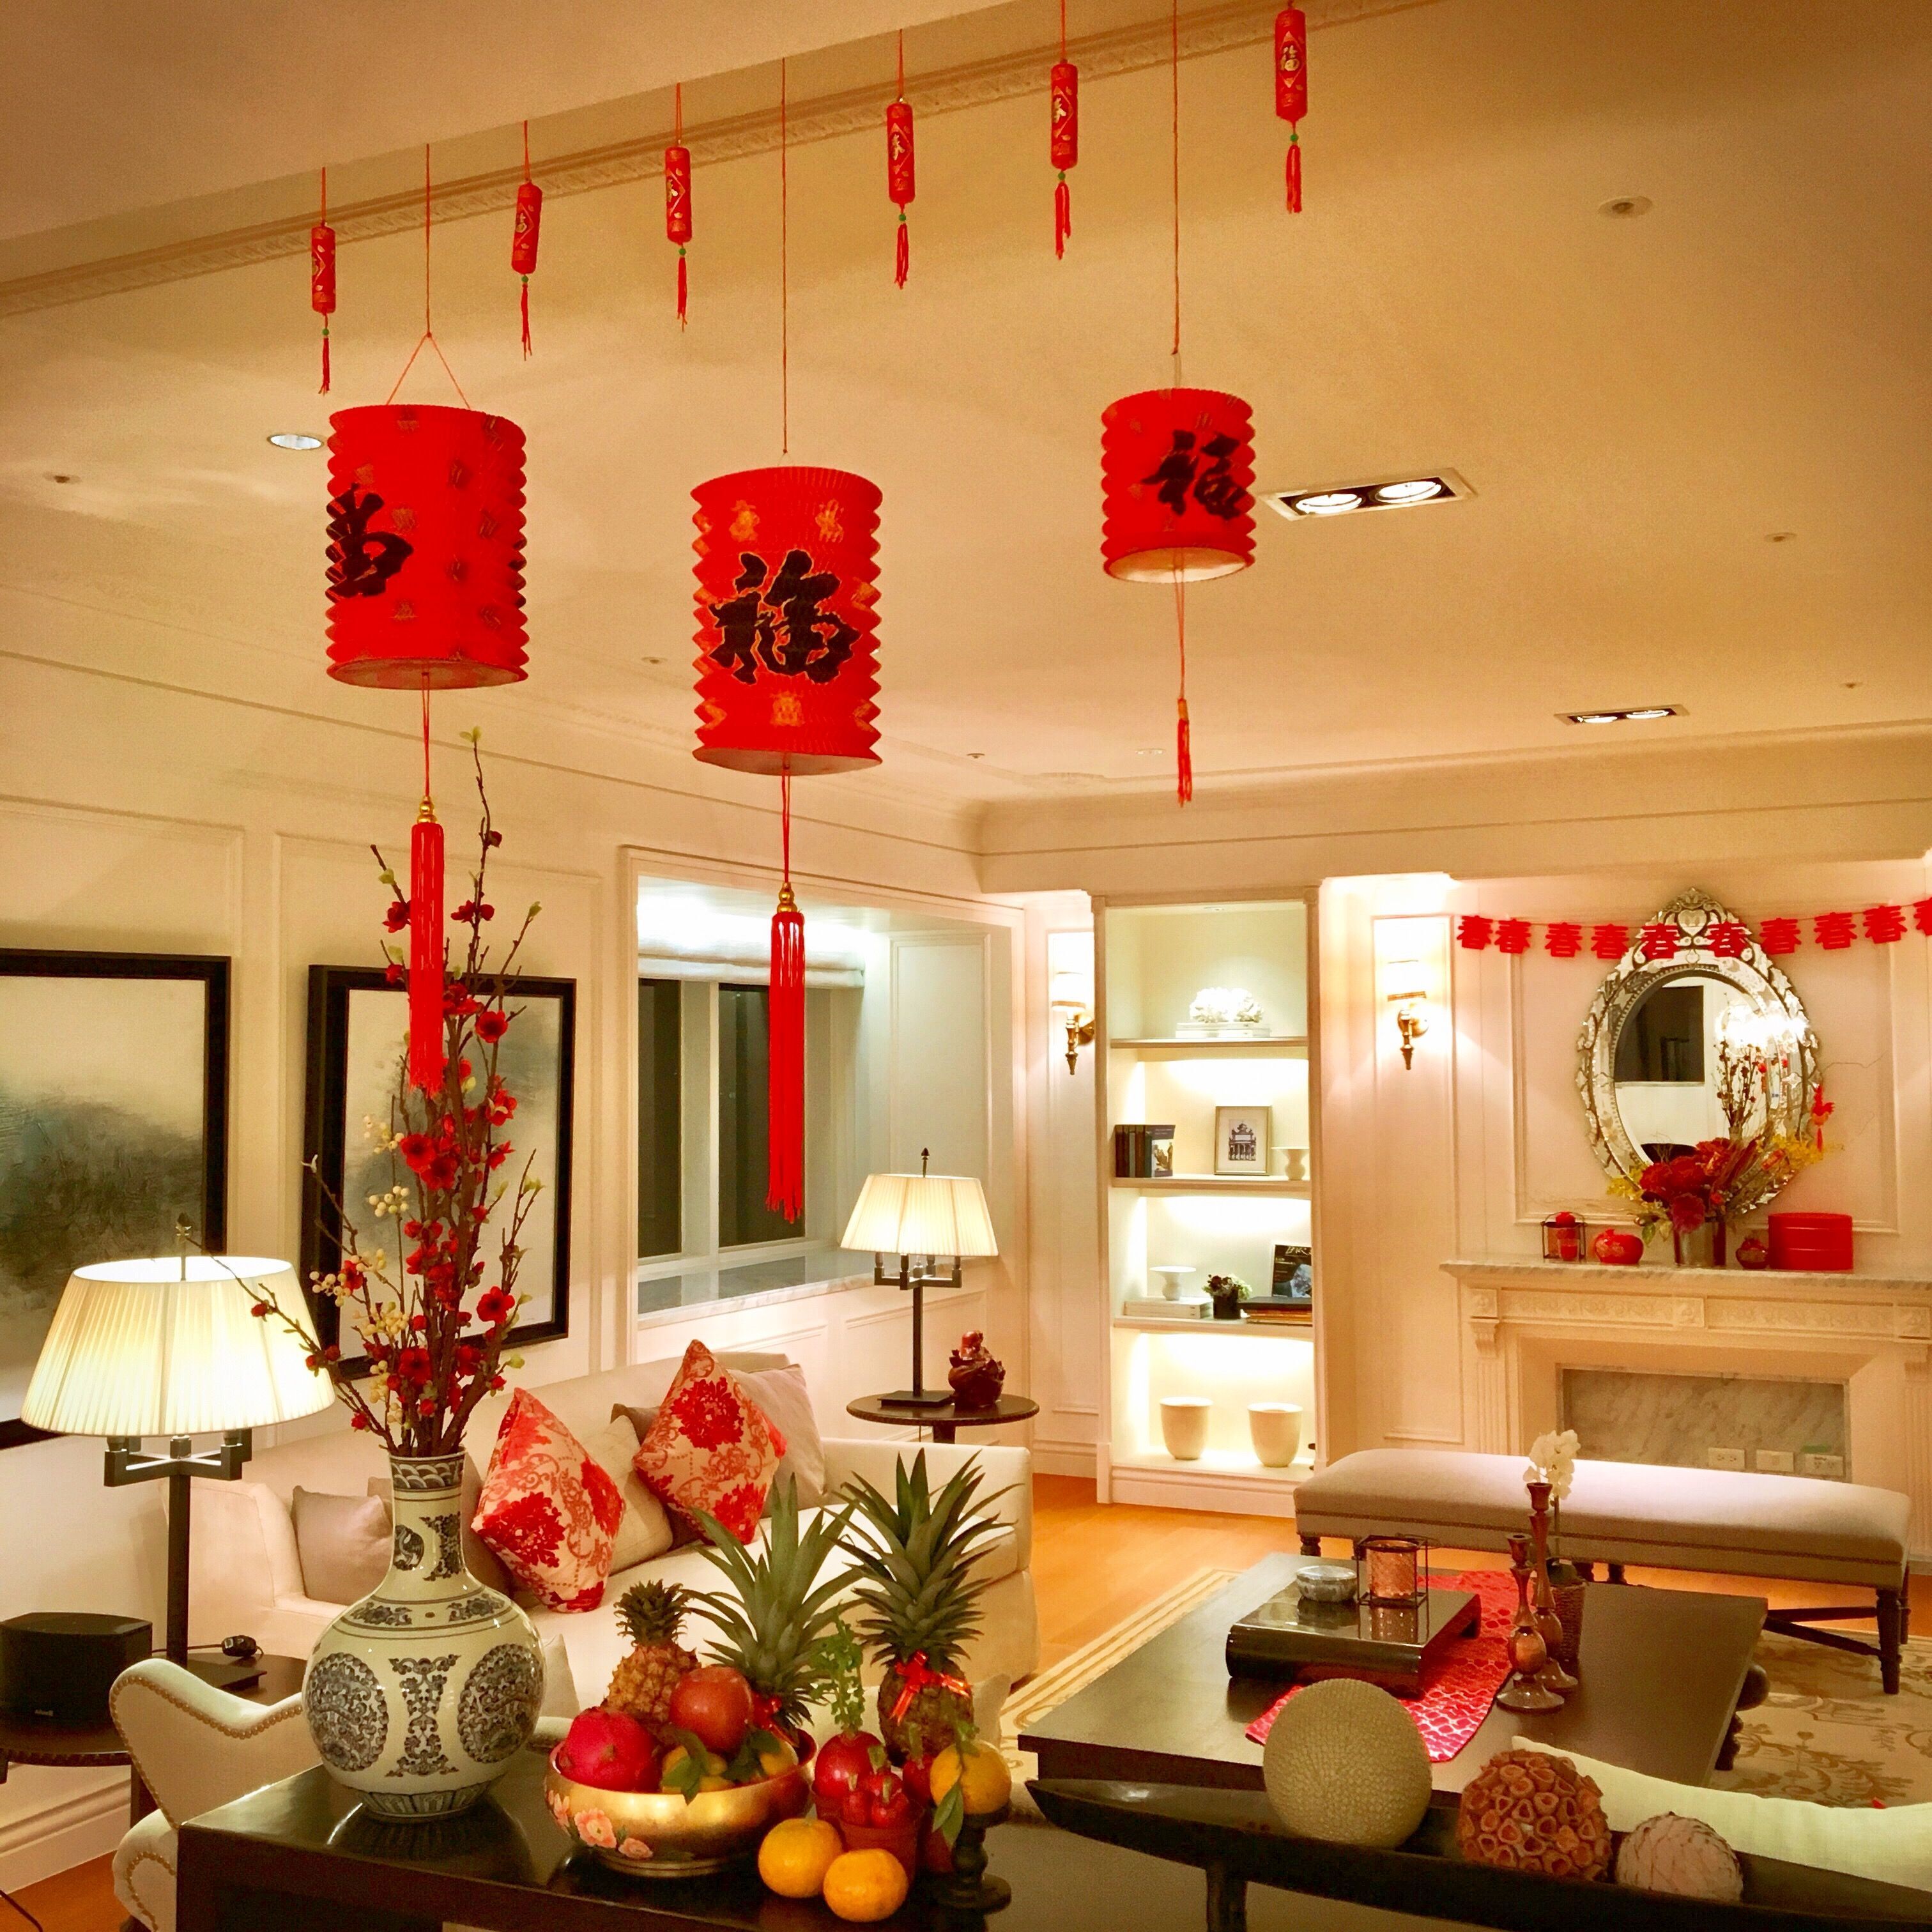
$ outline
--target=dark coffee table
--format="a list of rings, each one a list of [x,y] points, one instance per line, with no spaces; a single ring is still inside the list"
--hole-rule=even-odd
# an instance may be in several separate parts
[[[886,1426],[921,1427],[930,1430],[935,1443],[953,1444],[958,1429],[992,1427],[1031,1420],[1039,1412],[1037,1402],[1024,1396],[1003,1393],[992,1407],[963,1408],[952,1400],[920,1405],[892,1402],[886,1394],[859,1397],[848,1403],[847,1412],[858,1420]]]
[[[317,1768],[192,1820],[181,1833],[177,1898],[177,1932],[437,1932],[446,1922],[512,1932],[844,1932],[820,1903],[787,1901],[766,1893],[748,1864],[712,1879],[639,1881],[608,1870],[556,1828],[543,1802],[542,1758],[526,1753],[479,1807],[462,1818],[400,1826],[369,1818]],[[1203,1878],[1186,1863],[1167,1863],[1035,1823],[1014,1822],[995,1828],[986,1840],[992,1870],[1012,1885],[1012,1906],[986,1923],[998,1932],[1192,1932],[1203,1923]],[[1256,1892],[1248,1915],[1251,1932],[1307,1932],[1306,1902],[1284,1892]],[[886,1932],[941,1932],[944,1922],[917,1896],[885,1924]],[[1367,1932],[1422,1922],[1377,1914],[1360,1922],[1348,1912],[1324,1924],[1361,1924]]]
[[[1705,1783],[1724,1751],[1767,1606],[1762,1599],[1604,1584],[1589,1586],[1576,1690],[1559,1712],[1539,1716],[1493,1709],[1467,1746],[1432,1775],[1438,1791],[1457,1792],[1516,1734],[1682,1784]],[[1262,1750],[1244,1732],[1281,1694],[1280,1683],[1228,1677],[1224,1652],[1229,1626],[1286,1586],[1303,1557],[1284,1554],[1265,1559],[1022,1734],[1020,1747],[1037,1754],[1042,1778],[1130,1780],[1243,1790],[1260,1789]]]

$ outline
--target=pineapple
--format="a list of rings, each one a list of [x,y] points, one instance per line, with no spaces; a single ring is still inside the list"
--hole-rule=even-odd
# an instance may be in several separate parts
[[[660,1726],[668,1722],[671,1694],[682,1677],[698,1666],[696,1654],[677,1642],[680,1625],[692,1593],[682,1586],[653,1580],[638,1583],[625,1592],[616,1607],[616,1616],[634,1646],[614,1672],[604,1702],[606,1708],[628,1714],[647,1724]]]
[[[958,1660],[980,1628],[974,1607],[991,1581],[970,1574],[1001,1528],[995,1520],[970,1514],[984,1475],[976,1459],[968,1460],[934,1496],[930,1491],[923,1450],[910,1466],[899,1465],[895,1497],[890,1498],[860,1477],[847,1488],[859,1520],[858,1532],[845,1543],[860,1580],[854,1595],[865,1612],[859,1632],[887,1666],[877,1699],[880,1733],[896,1757],[940,1749],[972,1716],[970,1693],[958,1680]]]
[[[696,1516],[709,1540],[703,1552],[723,1574],[732,1588],[695,1595],[693,1605],[719,1632],[706,1660],[735,1668],[746,1677],[759,1701],[758,1723],[795,1734],[802,1732],[824,1675],[818,1646],[836,1620],[835,1602],[847,1580],[828,1563],[849,1522],[853,1508],[824,1508],[810,1528],[800,1534],[796,1480],[788,1478],[783,1490],[774,1490],[763,1550],[754,1555],[729,1529],[701,1510]]]

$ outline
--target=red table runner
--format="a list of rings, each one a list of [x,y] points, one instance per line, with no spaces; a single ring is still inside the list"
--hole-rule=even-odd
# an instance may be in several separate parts
[[[1455,1756],[1480,1726],[1509,1672],[1507,1634],[1516,1603],[1513,1576],[1506,1570],[1473,1570],[1459,1574],[1448,1587],[1472,1592],[1478,1599],[1480,1620],[1476,1635],[1454,1641],[1426,1666],[1420,1695],[1402,1700],[1421,1732],[1431,1763],[1444,1763]],[[1257,1743],[1264,1742],[1280,1710],[1307,1685],[1296,1684],[1246,1729],[1246,1736]]]

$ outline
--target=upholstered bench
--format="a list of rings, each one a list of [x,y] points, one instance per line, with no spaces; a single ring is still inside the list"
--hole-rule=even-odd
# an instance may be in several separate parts
[[[1906,1568],[1910,1498],[1890,1490],[1805,1478],[1580,1460],[1570,1496],[1562,1507],[1562,1552],[1590,1573],[1602,1561],[1618,1582],[1626,1564],[1859,1586],[1874,1591],[1878,1645],[1806,1624],[1857,1619],[1872,1613],[1859,1606],[1772,1610],[1766,1628],[1880,1658],[1885,1692],[1898,1691],[1900,1650],[1909,1624]],[[1318,1554],[1320,1538],[1404,1534],[1450,1546],[1499,1550],[1528,1524],[1523,1457],[1460,1451],[1382,1449],[1351,1454],[1303,1483],[1295,1493],[1296,1522],[1304,1552]]]

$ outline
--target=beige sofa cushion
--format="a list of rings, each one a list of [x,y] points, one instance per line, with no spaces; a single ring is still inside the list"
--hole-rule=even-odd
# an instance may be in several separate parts
[[[1580,1460],[1561,1516],[1564,1548],[1572,1556],[1735,1574],[1869,1582],[1875,1587],[1898,1587],[1904,1573],[1910,1499],[1892,1490],[1811,1478]],[[1449,1450],[1376,1449],[1354,1453],[1301,1484],[1294,1498],[1298,1528],[1304,1534],[1363,1535],[1399,1530],[1466,1546],[1503,1549],[1508,1534],[1525,1529],[1527,1508],[1522,1457]]]
[[[386,1498],[379,1496],[344,1496],[312,1491],[298,1486],[292,1493],[290,1514],[300,1561],[304,1590],[309,1598],[344,1604],[355,1604],[376,1588],[387,1573],[393,1542],[390,1509]]]

